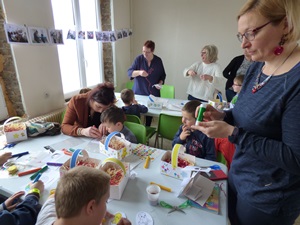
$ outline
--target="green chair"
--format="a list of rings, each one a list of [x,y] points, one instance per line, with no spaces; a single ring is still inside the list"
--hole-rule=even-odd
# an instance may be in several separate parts
[[[128,89],[132,89],[134,84],[134,82],[133,81],[130,81],[126,82],[126,88]]]
[[[159,137],[161,140],[161,144],[160,148],[163,149],[163,140],[164,138],[172,141],[173,140],[175,135],[179,128],[182,123],[182,117],[180,116],[176,116],[164,114],[160,114],[158,123],[158,127],[155,142],[155,147],[159,147]]]
[[[217,162],[219,162],[227,166],[228,166],[227,163],[227,161],[222,153],[223,152],[217,151]]]
[[[126,121],[125,120],[124,124],[135,136],[137,138],[137,142],[142,144],[146,144],[147,143],[146,134],[146,127],[144,125],[132,122]]]
[[[149,139],[156,133],[156,129],[155,127],[145,126],[142,123],[139,117],[135,115],[127,114],[126,115],[126,121],[136,123],[141,125],[145,127],[146,128],[146,144],[149,144]]]
[[[175,98],[175,87],[171,85],[162,85],[162,87],[160,91],[160,94],[162,98],[166,98],[173,99]]]

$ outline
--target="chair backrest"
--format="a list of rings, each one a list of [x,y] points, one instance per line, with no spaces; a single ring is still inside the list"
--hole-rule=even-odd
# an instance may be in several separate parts
[[[132,122],[135,123],[142,124],[140,118],[138,116],[130,114],[126,114],[126,121]]]
[[[126,82],[126,88],[128,89],[132,89],[134,84],[134,82],[133,81],[130,81]]]
[[[160,94],[162,98],[166,98],[173,99],[175,98],[175,87],[171,85],[162,85],[162,87],[160,91]]]
[[[169,140],[173,140],[174,137],[179,128],[182,123],[182,117],[164,114],[160,114],[158,124],[158,129],[157,131],[159,136],[163,138],[165,138]]]
[[[136,136],[138,143],[145,144],[146,144],[147,140],[146,139],[146,127],[144,125],[132,122],[126,121],[125,120],[124,125]]]

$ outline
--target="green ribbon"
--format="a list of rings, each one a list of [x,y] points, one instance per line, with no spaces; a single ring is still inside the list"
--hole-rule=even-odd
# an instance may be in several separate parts
[[[174,206],[173,206],[163,201],[161,201],[160,200],[159,205],[165,208],[169,208],[172,209],[176,207]],[[184,209],[192,205],[189,204],[189,201],[188,200],[184,202],[178,206],[177,207],[177,208],[182,209]]]

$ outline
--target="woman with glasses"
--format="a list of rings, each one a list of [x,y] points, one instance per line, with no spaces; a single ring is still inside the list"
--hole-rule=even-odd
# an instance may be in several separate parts
[[[188,100],[198,100],[202,102],[206,102],[209,100],[213,100],[216,89],[221,92],[225,93],[224,87],[225,85],[225,80],[222,75],[221,67],[216,62],[218,58],[218,48],[214,45],[207,45],[202,48],[201,53],[201,57],[202,61],[194,63],[188,68],[184,69],[183,73],[184,77],[188,78],[190,79],[187,91],[188,96]]]
[[[198,129],[210,137],[228,137],[229,141],[236,145],[236,149],[229,173],[229,191],[228,200],[230,221],[232,225],[293,225],[300,212],[300,115],[299,111],[300,97],[300,48],[297,43],[300,38],[300,0],[248,0],[238,14],[238,38],[241,43],[241,47],[249,53],[254,62],[245,75],[243,86],[235,106],[232,110],[221,112],[214,110],[211,106],[207,107],[204,117],[211,121],[201,123],[193,128]]]
[[[237,74],[245,74],[247,70],[252,63],[251,56],[246,52],[248,51],[244,50],[244,53],[245,54],[234,57],[231,61],[226,67],[223,71],[223,75],[227,80],[225,88],[227,101],[230,102],[232,99],[236,94],[233,89],[233,81]]]

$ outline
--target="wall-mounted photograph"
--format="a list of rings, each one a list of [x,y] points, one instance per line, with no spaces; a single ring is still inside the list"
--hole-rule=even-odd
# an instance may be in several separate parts
[[[28,27],[29,36],[30,40],[30,43],[35,44],[48,44],[49,42],[47,29],[39,27]]]
[[[63,31],[62,30],[52,29],[47,30],[49,31],[49,39],[51,44],[64,44],[63,39],[63,33],[62,33]]]
[[[28,34],[26,26],[11,24],[4,24],[4,27],[8,43],[28,43]]]

